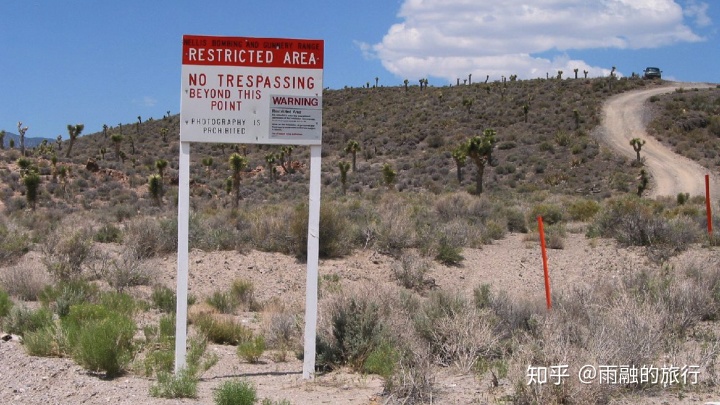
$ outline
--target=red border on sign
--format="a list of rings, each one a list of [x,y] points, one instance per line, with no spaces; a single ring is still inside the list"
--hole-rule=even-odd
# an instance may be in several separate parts
[[[323,69],[324,40],[237,37],[183,35],[183,65],[263,67],[306,69]]]

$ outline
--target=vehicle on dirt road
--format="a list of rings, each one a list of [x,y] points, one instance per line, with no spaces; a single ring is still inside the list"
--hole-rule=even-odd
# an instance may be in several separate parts
[[[642,76],[646,79],[661,79],[662,72],[659,68],[655,67],[647,67],[644,71],[644,76]]]

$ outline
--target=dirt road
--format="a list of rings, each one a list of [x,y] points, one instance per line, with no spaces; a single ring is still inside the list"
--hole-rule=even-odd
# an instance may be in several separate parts
[[[646,130],[645,111],[644,102],[652,96],[672,92],[679,88],[709,88],[715,85],[700,83],[686,83],[672,82],[666,86],[620,94],[608,100],[603,108],[603,129],[601,136],[602,140],[610,147],[616,151],[632,159],[636,159],[636,154],[629,142],[634,138],[642,138],[647,142],[642,148],[641,155],[645,160],[645,165],[652,177],[650,195],[654,197],[667,195],[675,196],[679,193],[688,193],[692,196],[697,195],[705,195],[704,175],[711,174],[711,193],[715,201],[720,197],[720,185],[717,174],[712,173],[707,169],[688,159],[675,153],[647,134]]]

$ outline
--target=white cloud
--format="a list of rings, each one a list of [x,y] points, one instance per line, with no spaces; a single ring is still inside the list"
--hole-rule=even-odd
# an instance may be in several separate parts
[[[157,103],[157,99],[154,98],[149,96],[144,96],[143,98],[139,99],[134,99],[133,102],[135,104],[144,107],[154,107]]]
[[[653,48],[683,42],[694,42],[703,40],[683,22],[684,15],[695,19],[698,25],[710,23],[706,13],[707,5],[692,0],[685,10],[673,0],[507,0],[500,2],[469,0],[405,0],[399,12],[402,22],[391,26],[381,42],[375,45],[357,44],[366,56],[379,58],[385,68],[399,77],[414,79],[430,76],[446,78],[450,83],[471,73],[478,78],[489,74],[496,80],[502,75],[516,74],[523,78],[545,77],[546,73],[555,74],[558,69],[570,74],[575,69],[590,71],[590,77],[609,73],[608,68],[593,67],[582,61],[562,56],[551,60],[533,55],[548,52],[615,48],[620,49]]]

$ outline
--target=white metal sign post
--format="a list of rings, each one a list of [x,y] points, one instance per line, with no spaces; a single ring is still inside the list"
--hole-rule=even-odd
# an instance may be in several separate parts
[[[179,174],[178,209],[178,255],[175,372],[185,367],[187,332],[187,302],[189,259],[189,188],[190,142],[246,143],[286,145],[306,145],[311,147],[305,329],[303,377],[307,379],[314,377],[317,316],[317,287],[318,273],[322,122],[322,89],[324,54],[324,40],[235,37],[184,35],[183,39]]]

